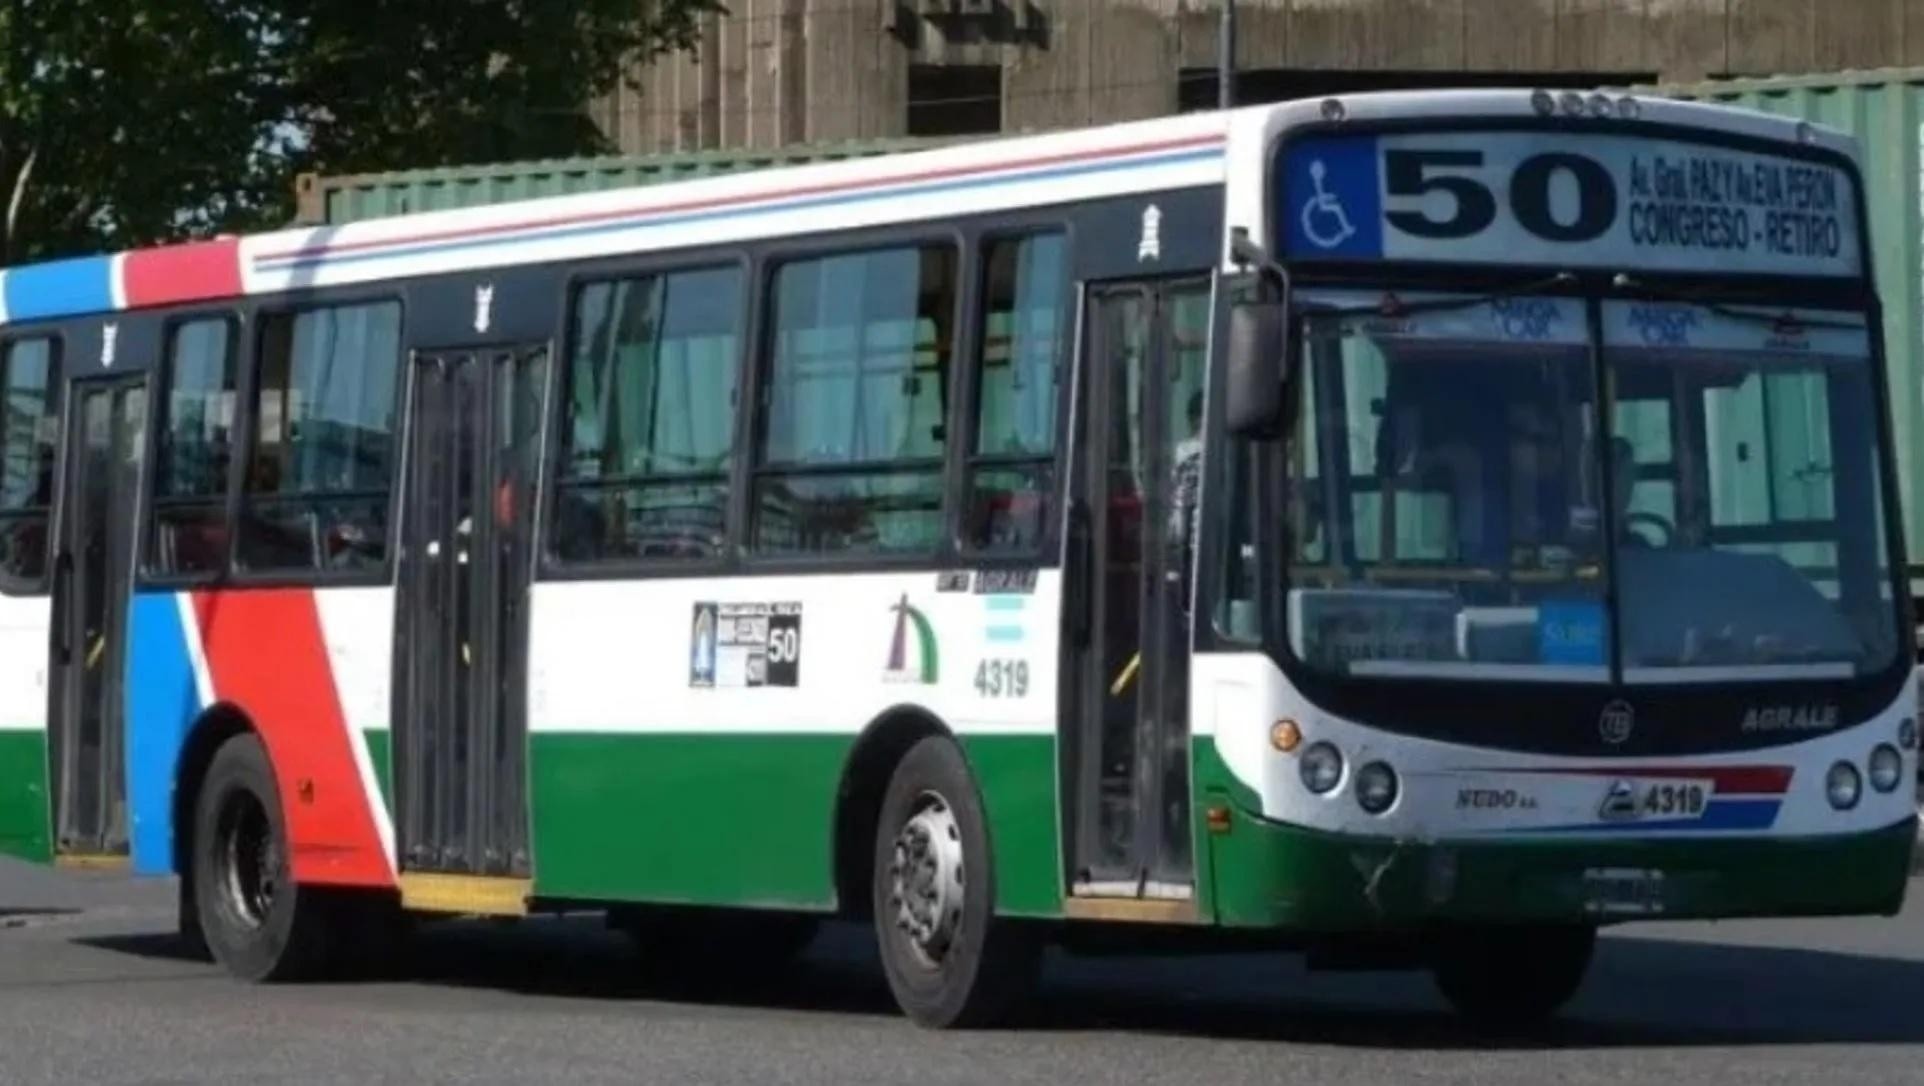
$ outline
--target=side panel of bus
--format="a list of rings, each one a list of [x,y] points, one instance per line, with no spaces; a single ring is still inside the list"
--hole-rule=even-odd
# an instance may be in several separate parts
[[[981,783],[996,846],[1000,905],[1010,912],[1051,913],[1060,899],[1055,809],[1054,672],[1061,578],[1045,570],[1030,593],[977,593],[967,576],[950,592],[936,572],[550,584],[537,588],[533,623],[533,814],[536,890],[543,896],[828,908],[835,903],[833,839],[835,805],[844,767],[862,729],[894,707],[916,706],[956,731]],[[1000,661],[1035,660],[1024,676],[990,679]]]
[[[393,883],[392,830],[386,801],[387,691],[392,591],[382,588],[253,588],[185,592],[148,590],[136,594],[129,614],[128,785],[134,870],[145,875],[173,872],[176,843],[188,829],[175,819],[176,791],[189,734],[205,712],[217,706],[240,713],[266,745],[284,796],[294,871],[303,882],[382,886]]]
[[[49,859],[46,724],[48,703],[46,669],[51,608],[46,598],[0,596],[0,852],[36,861]]]
[[[995,852],[998,909],[1016,915],[1059,915],[1066,883],[1060,805],[1061,523],[1078,281],[1207,271],[1221,235],[1220,196],[1205,188],[1030,210],[1016,217],[810,239],[758,254],[747,278],[715,258],[584,277],[574,285],[558,383],[545,548],[552,567],[533,590],[529,700],[534,891],[542,897],[825,908],[837,905],[836,810],[852,751],[868,727],[907,711],[954,733],[975,771]]]
[[[42,862],[51,856],[50,806],[48,788],[48,662],[53,605],[46,591],[59,437],[59,338],[28,332],[0,346],[0,852]]]

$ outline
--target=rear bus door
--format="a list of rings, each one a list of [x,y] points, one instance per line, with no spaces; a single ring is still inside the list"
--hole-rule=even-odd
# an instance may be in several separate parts
[[[396,615],[394,703],[397,852],[404,901],[412,907],[444,911],[510,913],[523,912],[531,873],[527,776],[528,615],[549,347],[544,345],[416,353],[411,362]]]
[[[53,559],[50,700],[50,777],[56,860],[72,863],[122,862],[130,855],[123,704],[127,617],[135,556],[135,533],[146,440],[148,393],[144,376],[78,380],[69,386],[62,492]]]

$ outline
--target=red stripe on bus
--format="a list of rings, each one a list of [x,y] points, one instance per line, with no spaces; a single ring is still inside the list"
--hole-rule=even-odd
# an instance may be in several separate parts
[[[126,254],[123,273],[126,304],[130,307],[171,304],[239,296],[243,293],[240,260],[240,248],[238,239],[218,239]]]
[[[1541,775],[1660,779],[1707,779],[1714,782],[1717,795],[1781,795],[1787,791],[1794,771],[1790,766],[1655,766],[1627,764],[1621,765],[1562,768],[1533,768],[1510,771]]]
[[[268,751],[281,797],[294,879],[313,884],[390,887],[393,879],[351,746],[352,739],[332,672],[312,589],[279,589],[195,593],[194,606],[217,701],[234,704],[255,724]]]
[[[356,242],[325,243],[255,254],[255,263],[343,254],[352,252],[517,233],[670,213],[714,209],[864,189],[882,189],[937,180],[960,178],[1220,144],[1225,140],[1220,131],[1147,143],[1060,153],[1024,159],[960,165],[873,178],[831,182],[715,197],[597,211],[551,218],[457,228]]]

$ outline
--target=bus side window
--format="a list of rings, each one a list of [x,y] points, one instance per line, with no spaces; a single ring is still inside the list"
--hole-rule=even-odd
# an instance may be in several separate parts
[[[58,422],[54,406],[56,351],[52,338],[36,338],[9,343],[0,356],[0,584],[21,588],[39,585],[46,572]]]
[[[385,302],[309,309],[263,317],[252,441],[243,494],[239,544],[240,565],[250,571],[376,572],[386,565],[389,499],[395,461],[401,312],[398,303]]]
[[[155,574],[190,574],[218,572],[225,564],[229,537],[226,508],[236,392],[236,371],[233,322],[222,318],[191,320],[172,329],[165,364],[164,390],[148,565]]]
[[[579,289],[572,305],[570,351],[564,379],[566,414],[561,434],[553,550],[564,561],[719,557],[725,546],[728,478],[739,377],[738,328],[743,275],[739,267],[721,267],[589,283]]]
[[[965,538],[970,547],[987,551],[1032,549],[1040,545],[1046,526],[1054,520],[1056,431],[1067,318],[1065,242],[1060,231],[988,240],[983,251],[983,298],[975,376],[977,421],[968,472]]]
[[[754,546],[763,553],[911,552],[936,550],[942,537],[944,423],[953,346],[958,257],[952,245],[929,245],[864,251],[789,262],[776,269],[771,300],[768,378],[754,491]]]

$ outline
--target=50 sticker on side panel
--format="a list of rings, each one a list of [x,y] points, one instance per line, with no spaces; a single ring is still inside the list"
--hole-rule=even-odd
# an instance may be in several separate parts
[[[703,602],[694,603],[691,625],[690,664],[690,686],[706,688],[791,687],[798,687],[802,649],[802,605],[798,602]]]

